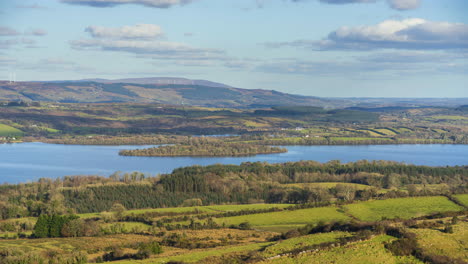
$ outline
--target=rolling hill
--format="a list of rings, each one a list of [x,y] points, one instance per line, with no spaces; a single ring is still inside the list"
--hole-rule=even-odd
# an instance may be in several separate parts
[[[20,82],[14,83],[0,82],[0,100],[49,101],[47,102],[78,103],[132,102],[147,103],[157,103],[177,105],[182,104],[195,106],[214,107],[255,108],[282,105],[310,105],[324,107],[334,107],[338,104],[343,105],[347,100],[324,99],[316,97],[287,94],[271,90],[249,89],[234,88],[226,85],[202,80],[192,80],[177,78],[144,78],[137,79],[106,80],[102,79],[71,81],[37,82]]]
[[[347,108],[364,111],[390,111],[426,107],[457,107],[468,104],[468,98],[328,98],[288,94],[272,90],[235,88],[225,84],[204,80],[193,80],[184,78],[164,77],[153,77],[149,78],[132,78],[112,80],[104,79],[87,79],[70,81],[66,80],[58,81],[38,81],[10,83],[6,81],[0,81],[0,101],[37,101],[71,103],[116,103],[120,102],[153,103],[210,107],[241,108],[268,108],[274,106],[311,106],[329,108]]]

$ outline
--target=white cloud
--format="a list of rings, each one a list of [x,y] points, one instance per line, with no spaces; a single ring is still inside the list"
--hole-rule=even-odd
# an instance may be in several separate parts
[[[143,40],[125,40],[103,39],[82,39],[80,40],[76,40],[71,42],[72,47],[78,49],[86,49],[99,48],[103,50],[118,51],[122,51],[139,54],[161,54],[179,53],[202,52],[204,51],[209,52],[218,52],[217,50],[209,49],[199,49],[193,48],[188,45],[182,43],[161,41]]]
[[[14,36],[19,35],[21,34],[17,31],[9,27],[0,26],[0,36]]]
[[[158,38],[164,35],[162,29],[156,25],[141,24],[134,26],[126,26],[119,28],[110,28],[95,26],[88,27],[85,31],[89,33],[92,38],[69,41],[72,48],[80,50],[97,50],[123,52],[135,54],[140,58],[160,60],[170,60],[177,61],[182,65],[209,65],[209,60],[214,61],[226,60],[226,56],[224,51],[219,49],[199,48],[193,47],[187,44],[177,42],[163,41]]]
[[[97,26],[90,26],[85,29],[86,32],[90,33],[92,37],[97,38],[105,38],[128,39],[134,39],[143,38],[141,39],[148,38],[146,39],[153,38],[158,38],[163,36],[163,32],[160,26],[152,24],[139,24],[132,26],[125,26],[117,28],[113,28]]]
[[[69,71],[78,73],[96,73],[96,69],[87,66],[83,66],[75,62],[66,60],[62,58],[58,57],[54,57],[52,58],[46,58],[38,60],[35,62],[21,62],[17,64],[17,67],[24,70],[29,70],[45,72],[62,72]]]
[[[415,9],[419,7],[421,2],[421,0],[387,0],[388,3],[391,8],[398,10],[404,10]],[[350,4],[369,3],[375,3],[381,0],[315,0],[326,4],[341,5]],[[256,0],[256,3],[257,7],[261,8],[270,0]],[[311,1],[309,0],[286,0],[295,3]]]
[[[421,0],[387,0],[391,8],[398,10],[404,10],[415,9],[419,7],[421,3]]]
[[[22,4],[16,6],[16,8],[29,9],[45,9],[45,7],[37,4],[38,3],[33,3],[35,4],[30,4],[26,5]]]
[[[61,0],[61,2],[71,4],[79,5],[83,5],[95,7],[113,7],[118,5],[131,4],[136,4],[156,8],[168,8],[177,5],[182,5],[190,3],[195,0]]]
[[[256,68],[257,71],[279,74],[290,74],[320,76],[345,76],[352,77],[363,73],[378,76],[382,76],[386,74],[395,74],[399,76],[429,75],[444,74],[466,74],[468,71],[467,55],[443,52],[395,51],[374,54],[352,58],[329,61],[323,61],[305,60],[296,58],[292,59],[277,59],[259,64]]]
[[[46,31],[42,29],[33,29],[26,32],[27,35],[39,36],[43,36],[47,35],[47,31]]]
[[[377,1],[375,0],[318,0],[321,2],[331,4],[344,4],[361,3],[373,3]],[[298,0],[293,0],[293,2],[298,2]]]
[[[324,39],[320,41],[310,40],[298,40],[290,42],[274,43],[266,43],[266,46],[271,47],[291,46],[309,48],[317,50],[360,50],[383,49],[414,49],[425,50],[464,49],[468,49],[468,25],[460,23],[438,22],[434,22],[416,18],[411,19],[397,20],[386,20],[376,25],[351,27],[344,26],[332,32]]]

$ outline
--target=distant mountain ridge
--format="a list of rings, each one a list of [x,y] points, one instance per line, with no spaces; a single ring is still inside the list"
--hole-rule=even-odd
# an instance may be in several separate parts
[[[150,77],[146,78],[98,79],[20,82],[12,83],[5,81],[0,81],[0,101],[38,101],[72,103],[109,103],[118,102],[151,103],[226,108],[265,108],[273,106],[311,106],[329,108],[349,108],[364,111],[389,111],[402,110],[410,108],[431,107],[458,107],[462,105],[468,105],[468,98],[325,98],[290,94],[271,90],[237,88],[221,83],[204,80],[193,80],[185,78],[171,77]]]
[[[344,104],[346,100],[339,100],[288,94],[272,90],[250,89],[235,88],[225,84],[202,80],[193,80],[182,78],[137,78],[110,80],[104,79],[89,79],[70,81],[57,81],[19,82],[15,83],[0,82],[0,100],[9,101],[14,100],[60,102],[67,103],[104,103],[121,102],[156,103],[177,105],[182,104],[194,106],[229,108],[256,108],[283,105],[302,105],[335,108],[337,103]]]
[[[113,79],[100,79],[102,78],[94,79],[89,79],[77,80],[87,82],[110,83],[124,83],[143,84],[166,85],[195,85],[211,87],[232,88],[234,87],[222,83],[214,82],[206,80],[194,80],[185,78],[173,77],[148,77],[144,78],[135,78]]]

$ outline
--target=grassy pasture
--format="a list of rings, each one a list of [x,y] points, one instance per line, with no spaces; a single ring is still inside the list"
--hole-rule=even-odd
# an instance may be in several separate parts
[[[468,120],[468,117],[466,116],[450,115],[435,115],[430,117],[431,119],[440,120]]]
[[[380,129],[375,129],[375,130],[388,136],[393,136],[397,134],[395,132],[385,128],[378,128]]]
[[[468,194],[459,194],[461,195],[457,195],[453,196],[456,197],[463,205],[468,206]]]
[[[383,218],[400,218],[407,219],[438,212],[459,211],[463,209],[446,198],[447,197],[436,196],[434,197],[413,197],[393,199],[383,200],[377,200],[359,203],[351,204],[344,206],[345,210],[352,215],[363,221],[377,221]]]
[[[191,263],[200,261],[206,258],[211,257],[218,257],[229,254],[236,253],[255,251],[259,250],[264,247],[272,244],[272,242],[266,242],[262,243],[256,243],[244,245],[229,246],[225,247],[221,247],[210,249],[183,250],[175,251],[172,256],[164,256],[152,258],[144,260],[126,260],[111,262],[114,263],[122,264],[141,263],[150,263],[154,264],[159,263],[166,263],[169,261],[175,261]]]
[[[0,124],[0,135],[1,137],[12,136],[22,136],[23,134],[23,132],[22,131],[18,129],[4,124]]]
[[[466,244],[468,231],[468,222],[461,222],[458,224],[453,226],[454,230],[453,234],[446,233],[439,230],[429,229],[412,229],[411,232],[416,233],[419,244],[423,249],[433,254],[439,255],[450,256],[456,258],[461,258],[468,262],[468,253]]]
[[[155,212],[163,214],[164,213],[190,213],[196,210],[201,213],[216,213],[233,211],[250,210],[264,209],[277,208],[285,208],[291,206],[290,204],[243,204],[241,205],[222,205],[204,206],[184,207],[162,208],[155,208],[141,209],[129,210],[125,211],[124,215],[150,213]],[[86,213],[84,214],[77,214],[82,218],[90,218],[99,217],[102,215],[99,213]]]
[[[216,211],[227,212],[231,211],[252,210],[264,209],[279,208],[286,208],[292,206],[291,204],[247,204],[243,205],[221,205],[207,206],[201,207],[204,209]]]
[[[314,208],[297,210],[255,214],[222,218],[214,219],[220,224],[233,225],[237,225],[243,222],[249,222],[252,226],[264,229],[268,226],[269,228],[286,227],[293,228],[298,225],[304,225],[310,223],[317,223],[321,221],[348,220],[349,218],[344,214],[339,212],[337,207],[322,207],[320,208]]]
[[[305,236],[297,237],[281,241],[273,245],[266,247],[264,251],[262,251],[261,255],[266,258],[281,254],[296,249],[308,246],[317,245],[323,243],[336,241],[339,238],[351,236],[351,233],[345,232],[332,232],[328,233],[322,233],[309,235]]]
[[[360,130],[356,130],[358,131],[366,133],[371,136],[376,137],[381,137],[382,135],[371,129],[358,129]]]
[[[369,141],[374,140],[377,138],[365,137],[331,137],[330,139],[333,141],[337,142],[342,141],[357,141],[355,142],[364,141]],[[392,139],[388,138],[378,138],[378,140],[383,141],[393,141]],[[380,134],[379,136],[381,136]]]
[[[288,184],[284,184],[282,185],[286,187],[307,188],[319,188],[328,189],[335,188],[338,184],[343,185],[349,186],[357,189],[358,190],[364,190],[372,188],[371,186],[360,184],[349,183],[331,182],[319,182],[317,183],[298,183]]]
[[[262,262],[262,264],[271,264],[275,263],[288,264],[306,264],[321,263],[319,264],[328,263],[348,263],[371,264],[379,263],[382,264],[416,264],[423,263],[412,256],[395,256],[384,247],[384,243],[396,239],[390,236],[382,235],[365,241],[352,243],[345,246],[337,247],[312,253],[303,254],[296,257],[283,257]]]
[[[140,242],[145,242],[151,240],[152,238],[148,236],[129,234],[124,235],[113,235],[97,237],[64,238],[27,239],[5,240],[0,240],[0,249],[6,248],[13,249],[19,249],[28,252],[44,252],[48,250],[54,250],[67,252],[71,252],[75,250],[81,251],[93,252],[100,251],[112,246],[122,247]]]

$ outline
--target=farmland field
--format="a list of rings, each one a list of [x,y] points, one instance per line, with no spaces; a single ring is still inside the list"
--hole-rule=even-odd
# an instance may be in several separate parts
[[[468,232],[468,222],[461,222],[453,226],[454,230],[453,234],[442,232],[440,230],[430,229],[414,229],[410,231],[417,234],[418,241],[420,246],[432,254],[447,256],[450,256],[456,258],[461,258],[468,262],[468,253],[467,249],[466,240]]]
[[[243,222],[249,222],[252,226],[261,228],[268,226],[269,228],[280,227],[289,227],[292,225],[303,225],[311,223],[317,223],[321,221],[348,220],[349,218],[344,214],[339,212],[337,207],[323,207],[319,208],[314,208],[289,211],[274,212],[230,217],[228,217],[214,220],[220,224],[233,225],[237,225]]]
[[[455,195],[455,196],[463,205],[468,206],[468,194],[462,194],[458,195]]]
[[[287,187],[308,188],[320,188],[329,189],[334,188],[338,185],[343,185],[355,188],[357,190],[364,190],[372,188],[370,187],[372,186],[361,184],[348,183],[332,182],[319,182],[315,183],[301,183],[283,184],[283,186]]]
[[[384,247],[384,243],[396,239],[390,236],[382,235],[366,241],[352,243],[344,246],[332,248],[313,253],[309,253],[297,256],[298,257],[283,257],[262,262],[262,264],[310,264],[315,263],[319,264],[326,263],[348,263],[371,264],[379,263],[380,264],[395,264],[399,263],[412,264],[424,263],[411,256],[395,256]]]
[[[0,240],[0,249],[18,249],[27,252],[37,251],[42,252],[48,250],[58,250],[66,252],[69,252],[77,250],[90,251],[99,251],[111,246],[116,246],[123,247],[129,244],[148,241],[152,238],[148,236],[130,234],[124,235],[114,235],[99,237],[62,238],[27,239],[9,240]]]
[[[347,212],[361,220],[366,221],[377,221],[383,218],[401,218],[406,219],[426,215],[437,212],[458,211],[462,210],[462,208],[450,201],[445,197],[438,196],[436,197],[419,197],[403,198],[383,200],[377,200],[360,203],[352,204],[344,206]]]
[[[315,234],[293,238],[281,241],[273,245],[266,247],[264,251],[262,251],[262,257],[270,257],[278,255],[295,249],[313,245],[317,245],[323,243],[336,241],[339,238],[351,236],[351,234],[346,232],[332,232],[328,233],[323,233]]]
[[[212,213],[231,212],[245,210],[272,209],[270,208],[285,208],[293,205],[287,204],[242,204],[240,205],[223,205],[203,206],[183,207],[161,208],[152,208],[144,209],[126,210],[125,215],[135,214],[154,213],[162,213],[160,214],[169,213],[188,213],[196,211],[202,213]],[[77,214],[83,218],[88,218],[99,217],[102,215],[99,213],[86,213],[84,214]]]
[[[10,126],[4,124],[0,124],[0,135],[1,137],[10,136],[22,136],[23,134],[24,133],[20,130]]]
[[[173,256],[158,257],[145,260],[127,260],[112,262],[120,264],[143,263],[150,263],[154,264],[159,263],[166,263],[169,261],[187,262],[190,263],[197,262],[206,258],[211,257],[222,256],[227,254],[244,252],[255,251],[260,249],[273,243],[270,242],[265,242],[263,243],[257,243],[242,245],[222,247],[211,249],[206,249],[188,250],[175,252]]]

